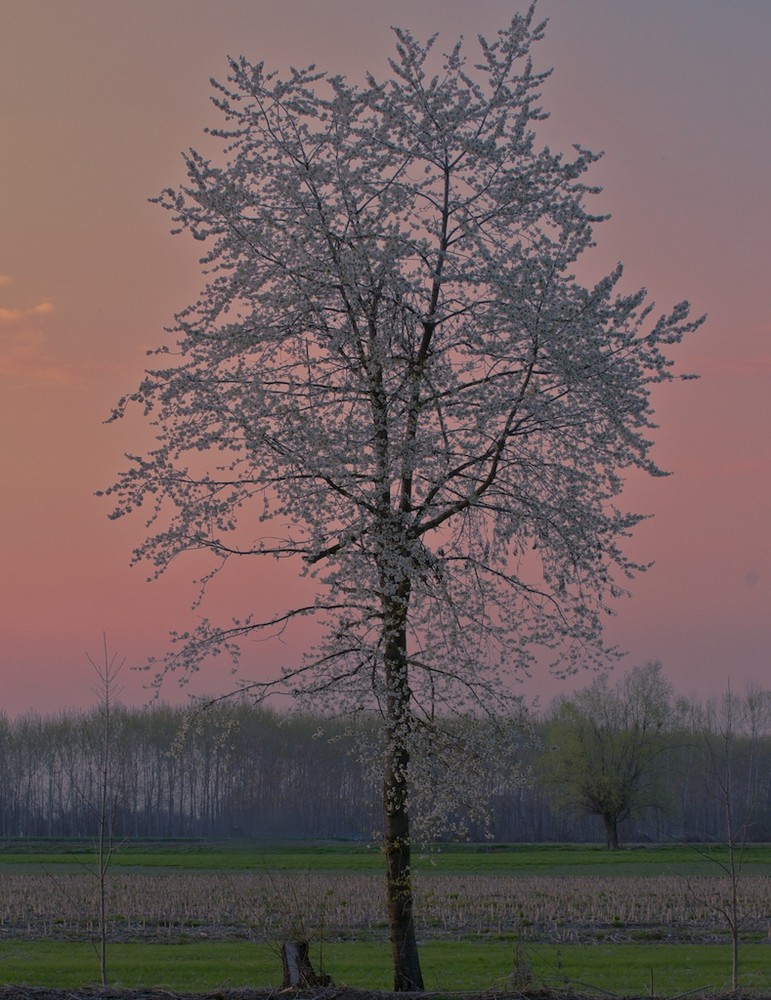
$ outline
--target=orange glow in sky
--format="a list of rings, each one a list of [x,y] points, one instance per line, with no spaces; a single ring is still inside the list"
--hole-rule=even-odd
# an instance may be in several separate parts
[[[523,3],[496,0],[231,0],[194,4],[186,0],[67,0],[5,0],[0,35],[0,434],[0,710],[49,712],[91,703],[93,675],[84,653],[100,654],[102,631],[131,667],[168,648],[167,631],[190,624],[195,564],[182,558],[158,584],[128,565],[132,546],[142,538],[143,519],[111,523],[95,491],[111,483],[127,451],[145,446],[148,434],[137,417],[109,426],[102,424],[119,395],[137,386],[148,349],[163,342],[163,328],[199,291],[198,245],[168,235],[169,218],[147,199],[183,179],[182,149],[205,146],[202,128],[219,123],[209,100],[209,78],[227,74],[226,55],[243,55],[281,70],[309,63],[359,80],[367,68],[384,77],[395,23],[424,38],[438,30],[445,50],[463,33],[471,51],[478,32],[491,37]],[[662,311],[685,297],[709,323],[675,354],[679,369],[699,372],[702,380],[663,387],[656,397],[658,462],[675,474],[667,479],[629,482],[629,506],[655,515],[640,526],[629,551],[656,566],[637,580],[610,627],[610,637],[629,651],[628,665],[659,658],[679,693],[707,695],[754,680],[768,687],[771,638],[771,321],[769,309],[771,116],[771,2],[757,0],[541,0],[538,13],[550,19],[545,40],[536,48],[537,69],[554,68],[541,103],[552,115],[541,131],[542,142],[569,151],[573,142],[607,153],[589,179],[605,188],[596,205],[613,218],[597,228],[596,265],[608,271],[619,258],[626,264],[627,291],[645,284]],[[270,579],[234,578],[214,589],[213,606],[226,617],[293,589],[293,580],[270,571]],[[274,670],[302,648],[300,635],[286,643],[249,646],[243,658],[247,677]],[[217,693],[233,684],[226,666],[217,661],[193,688]],[[126,670],[122,677],[125,701],[142,703],[146,676]],[[557,681],[535,676],[523,685],[523,694],[548,696],[562,689]]]

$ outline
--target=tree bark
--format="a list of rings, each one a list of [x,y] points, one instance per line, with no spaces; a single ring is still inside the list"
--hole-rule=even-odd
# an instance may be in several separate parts
[[[384,789],[385,845],[387,880],[387,896],[395,991],[420,991],[424,989],[414,925],[408,788],[410,691],[407,667],[406,642],[406,610],[409,597],[409,584],[404,584],[398,596],[387,603],[385,622],[385,665],[388,688],[387,706],[388,746],[385,765]]]

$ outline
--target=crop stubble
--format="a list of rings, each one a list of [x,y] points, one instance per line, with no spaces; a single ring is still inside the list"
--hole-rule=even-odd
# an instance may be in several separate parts
[[[503,876],[429,874],[418,877],[416,890],[419,932],[423,938],[450,938],[473,935],[516,935],[525,940],[560,942],[657,940],[675,942],[718,942],[726,940],[727,927],[715,908],[728,900],[728,881],[719,877]],[[110,936],[115,940],[167,940],[180,938],[269,941],[300,933],[329,940],[380,937],[385,929],[382,879],[374,874],[310,873],[272,876],[264,873],[115,874],[109,880]],[[74,874],[3,873],[0,897],[0,934],[4,938],[81,939],[95,933],[97,906],[94,880],[85,873]],[[771,908],[771,875],[746,875],[740,885],[746,932],[766,939]]]

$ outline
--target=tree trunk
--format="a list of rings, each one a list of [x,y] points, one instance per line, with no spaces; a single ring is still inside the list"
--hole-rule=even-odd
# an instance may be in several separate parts
[[[283,973],[283,988],[302,988],[312,986],[327,986],[332,984],[329,975],[315,973],[309,957],[309,946],[307,941],[299,940],[283,944],[281,950]]]
[[[385,849],[387,869],[387,891],[390,932],[395,991],[418,991],[424,988],[414,927],[411,867],[411,851],[408,808],[406,802],[406,782],[400,774],[408,756],[402,752],[389,754],[384,790],[385,810]]]
[[[617,817],[614,815],[608,815],[604,814],[602,818],[605,826],[607,845],[610,850],[619,850],[619,845]]]
[[[424,988],[414,927],[408,787],[410,702],[406,647],[406,611],[410,587],[406,583],[396,598],[388,602],[385,620],[385,668],[388,687],[387,708],[388,745],[385,766],[384,788],[385,848],[387,872],[387,896],[395,991],[420,991]]]

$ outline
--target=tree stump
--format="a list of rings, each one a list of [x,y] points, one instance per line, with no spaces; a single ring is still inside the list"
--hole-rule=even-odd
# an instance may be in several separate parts
[[[317,986],[331,986],[331,977],[325,974],[317,974],[312,967],[308,953],[309,949],[308,942],[303,940],[283,943],[281,950],[283,970],[283,988]]]

